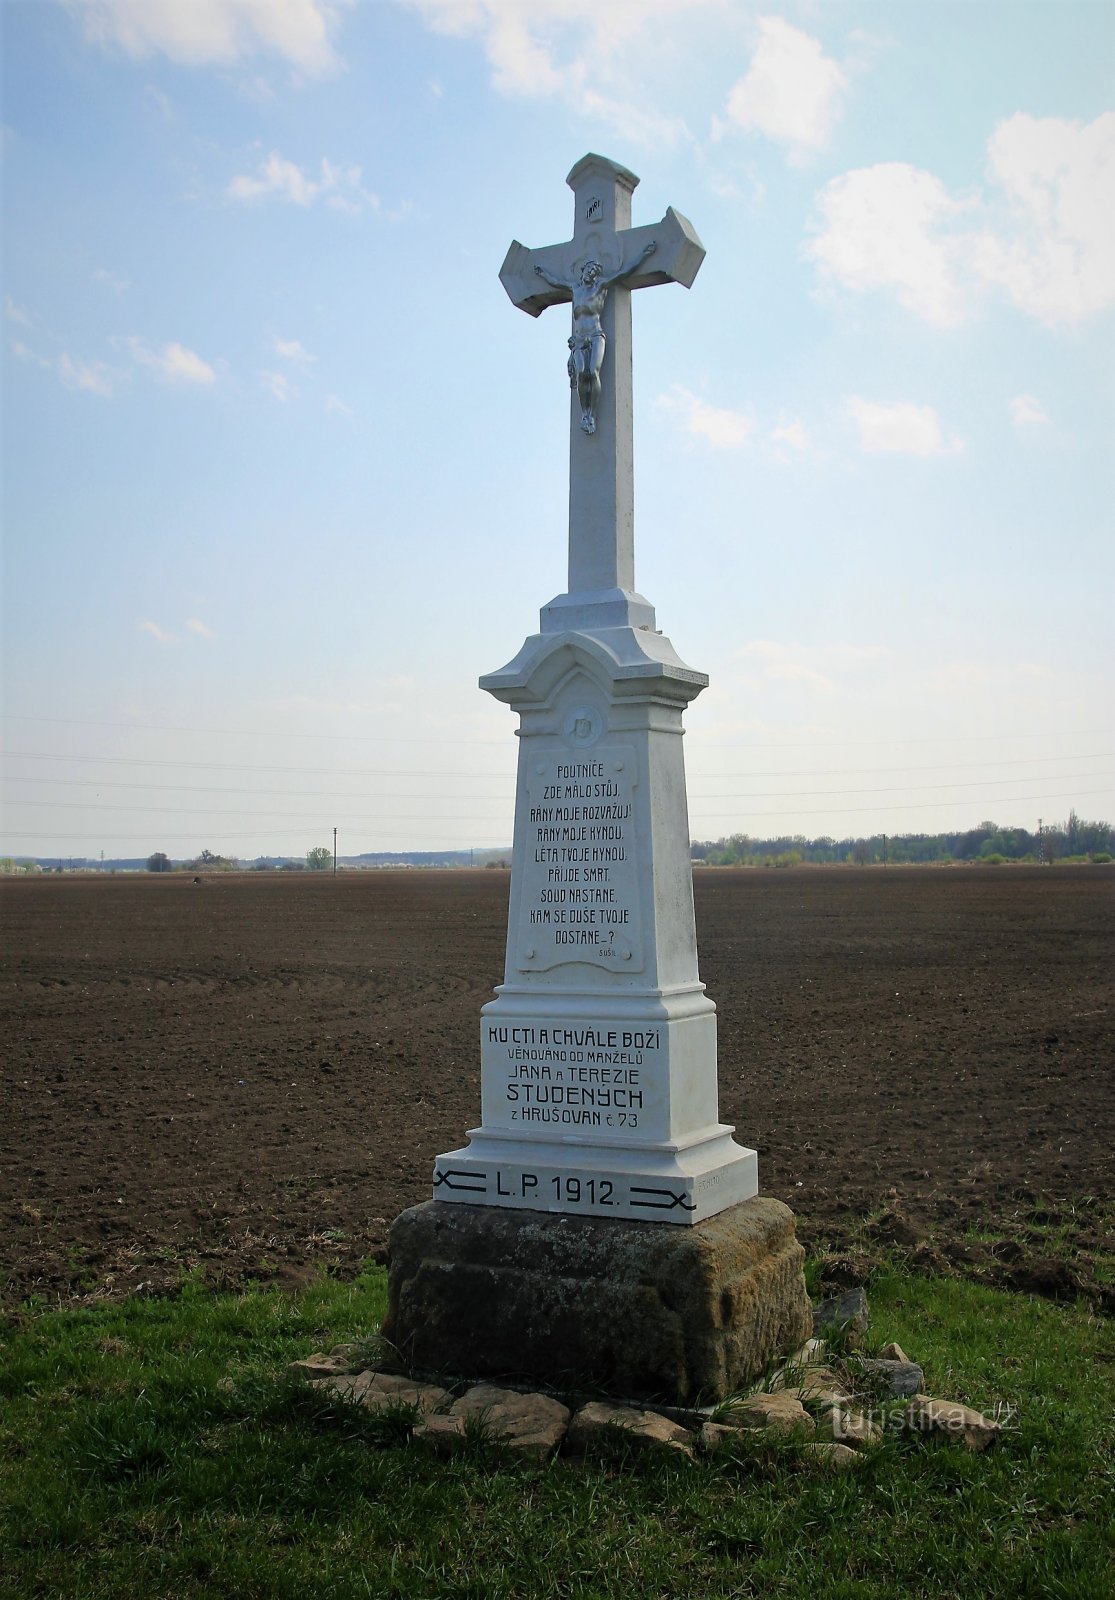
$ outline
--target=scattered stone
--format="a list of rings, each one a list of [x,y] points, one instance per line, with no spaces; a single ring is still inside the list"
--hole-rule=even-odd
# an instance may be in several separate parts
[[[812,1308],[814,1334],[844,1335],[850,1348],[854,1348],[867,1325],[868,1317],[867,1297],[862,1288],[854,1288],[841,1295],[815,1303]]]
[[[873,1385],[879,1391],[890,1397],[901,1398],[911,1397],[921,1392],[924,1384],[924,1373],[920,1365],[906,1360],[886,1359],[877,1359],[862,1357],[858,1364],[873,1381]]]
[[[514,1451],[524,1455],[542,1457],[548,1456],[561,1444],[570,1422],[570,1410],[554,1398],[538,1392],[522,1393],[482,1383],[471,1388],[450,1406],[449,1417],[464,1420],[470,1417],[480,1417],[491,1437],[505,1444]]]
[[[881,1427],[860,1411],[851,1409],[840,1403],[836,1403],[823,1414],[820,1423],[821,1430],[829,1439],[857,1448],[879,1444],[883,1436]]]
[[[787,1358],[784,1371],[818,1364],[822,1362],[826,1353],[826,1347],[823,1338],[811,1337]]]
[[[364,1408],[374,1411],[381,1411],[400,1406],[416,1406],[423,1416],[444,1410],[453,1398],[448,1391],[439,1385],[415,1382],[403,1376],[385,1373],[361,1374],[370,1378],[370,1382],[355,1397]]]
[[[880,1359],[908,1363],[911,1359],[896,1342],[892,1341],[885,1345],[880,1352]]]
[[[358,1374],[346,1374],[326,1376],[317,1383],[317,1387],[320,1391],[329,1393],[338,1399],[351,1400],[358,1398],[357,1386],[359,1385],[359,1393],[366,1389],[371,1380],[372,1373],[366,1372]]]
[[[352,1373],[352,1368],[346,1353],[353,1347],[339,1346],[329,1353],[317,1352],[306,1358],[290,1363],[286,1369],[289,1374],[299,1376],[309,1380],[314,1380]]]
[[[590,1402],[578,1410],[569,1426],[566,1440],[569,1450],[583,1451],[609,1429],[620,1429],[634,1447],[666,1447],[692,1456],[694,1436],[691,1431],[655,1412],[601,1401]]]
[[[722,1417],[722,1423],[736,1429],[775,1429],[781,1431],[797,1431],[811,1436],[815,1430],[815,1424],[795,1394],[784,1390],[777,1392],[752,1395],[733,1401]]]
[[[913,1398],[905,1413],[908,1425],[922,1431],[940,1432],[961,1442],[971,1451],[983,1451],[998,1439],[1002,1431],[1001,1424],[977,1411],[958,1403],[939,1400],[919,1393]]]
[[[800,1400],[823,1400],[828,1396],[846,1400],[851,1398],[838,1375],[829,1367],[816,1367],[803,1374],[799,1383],[790,1387]]]
[[[406,1376],[372,1371],[364,1371],[357,1374],[329,1377],[320,1381],[318,1387],[331,1393],[338,1398],[359,1404],[375,1413],[404,1406],[416,1406],[423,1416],[446,1409],[452,1400],[450,1393],[440,1386],[418,1382]]]
[[[412,1441],[428,1446],[441,1453],[447,1453],[454,1448],[464,1439],[466,1431],[466,1418],[462,1415],[435,1414],[426,1418],[415,1426],[412,1433]]]
[[[828,1441],[807,1444],[803,1445],[803,1456],[806,1460],[830,1469],[845,1470],[861,1463],[863,1459],[862,1453],[842,1443]]]
[[[739,1439],[742,1430],[706,1420],[701,1427],[698,1439],[699,1447],[704,1454],[713,1454],[727,1443]]]

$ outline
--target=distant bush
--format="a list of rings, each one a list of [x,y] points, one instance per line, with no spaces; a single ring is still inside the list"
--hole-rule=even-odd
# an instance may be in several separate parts
[[[1108,864],[1112,862],[1113,856],[1110,851],[1099,851],[1093,853],[1090,859],[1093,864]]]

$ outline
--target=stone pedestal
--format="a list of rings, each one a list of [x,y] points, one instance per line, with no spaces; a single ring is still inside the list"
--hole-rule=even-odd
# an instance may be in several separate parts
[[[777,1200],[756,1197],[686,1229],[661,1224],[428,1202],[400,1214],[390,1231],[389,1310],[383,1330],[409,1371],[532,1382],[680,1405],[716,1402],[755,1378],[772,1358],[799,1346],[813,1331],[792,1212]]]
[[[667,638],[649,626],[593,626],[610,598],[568,594],[544,610],[541,629],[507,667],[482,679],[482,686],[518,711],[520,747],[505,980],[482,1013],[482,1126],[469,1131],[469,1146],[436,1157],[434,1197],[441,1201],[692,1225],[757,1194],[756,1153],[735,1143],[717,1113],[716,1009],[698,974],[684,766],[682,712],[708,680],[679,660]]]

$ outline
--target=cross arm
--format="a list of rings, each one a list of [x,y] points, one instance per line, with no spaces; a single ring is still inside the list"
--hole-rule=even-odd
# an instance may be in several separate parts
[[[532,250],[513,240],[500,272],[500,280],[513,304],[534,317],[550,306],[572,300],[571,288],[553,287],[535,272],[535,266],[542,266],[557,278],[571,279],[571,263],[576,247],[572,240],[564,244]]]
[[[624,262],[636,262],[647,244],[653,241],[656,249],[637,269],[623,279],[623,288],[637,289],[675,281],[690,288],[706,253],[691,223],[671,206],[659,223],[627,229],[611,236],[623,257],[602,264],[611,271],[618,271]],[[563,284],[572,280],[588,258],[584,243],[574,239],[563,244],[531,250],[515,240],[509,248],[499,277],[512,303],[534,317],[549,307],[570,300],[572,291]],[[562,281],[561,287],[551,285],[534,270],[542,265],[552,276]]]
[[[703,261],[706,252],[691,223],[671,206],[660,223],[625,230],[619,237],[622,241],[625,261],[636,261],[647,244],[654,241],[656,249],[638,268],[623,279],[623,287],[637,289],[676,281],[687,288],[691,286]]]

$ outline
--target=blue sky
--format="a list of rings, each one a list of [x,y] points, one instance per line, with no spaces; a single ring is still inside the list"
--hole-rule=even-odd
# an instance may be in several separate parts
[[[513,801],[514,717],[475,687],[536,629],[538,608],[565,587],[567,456],[566,313],[518,314],[497,281],[509,241],[549,245],[573,231],[567,171],[597,150],[640,173],[633,220],[652,222],[671,204],[691,219],[709,252],[692,290],[668,286],[635,296],[636,580],[683,659],[712,677],[686,723],[692,834],[905,832],[1115,814],[1112,714],[1112,336],[1115,295],[1115,12],[1102,2],[750,5],[733,0],[7,0],[4,4],[4,854],[298,853],[339,833],[341,852],[507,844]]]

